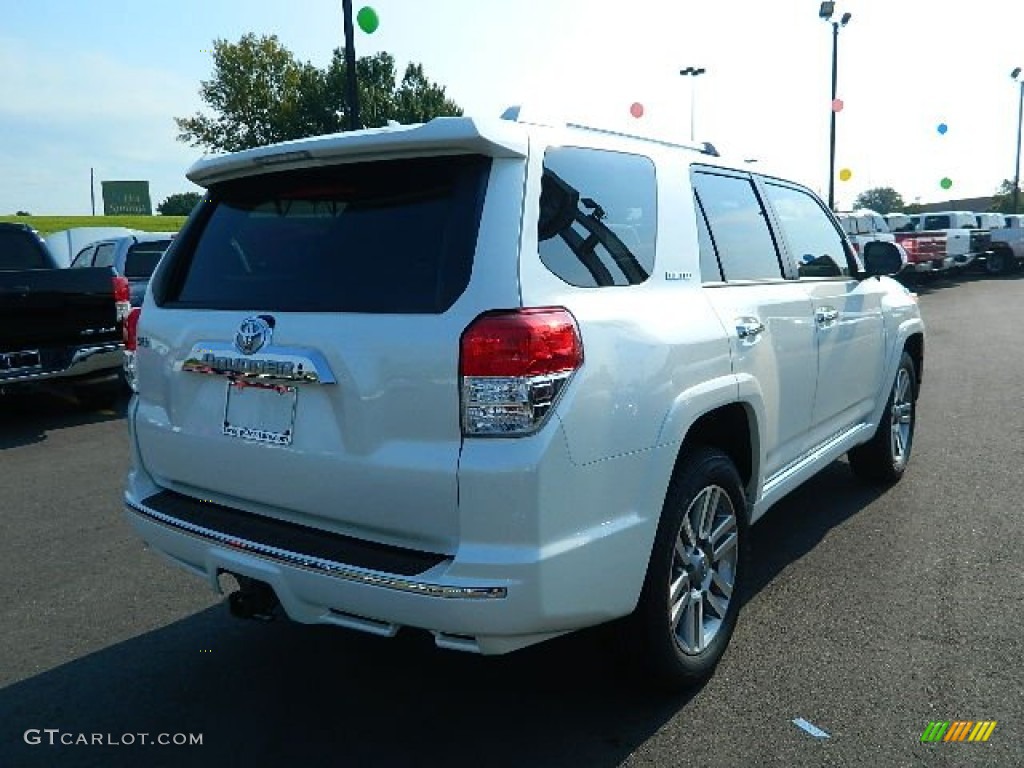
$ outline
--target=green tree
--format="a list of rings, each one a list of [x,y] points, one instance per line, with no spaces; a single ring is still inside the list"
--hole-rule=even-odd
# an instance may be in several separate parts
[[[1005,179],[1000,183],[992,200],[989,210],[1006,214],[1013,213],[1013,199],[1014,183],[1012,179]],[[1017,205],[1020,206],[1020,201]]]
[[[186,192],[173,194],[169,196],[157,206],[157,210],[158,214],[166,216],[186,216],[190,214],[193,208],[197,205],[201,198],[201,194],[194,192]]]
[[[181,141],[216,151],[235,151],[276,142],[342,131],[348,126],[345,87],[346,68],[343,49],[335,50],[329,66],[323,70],[308,62],[298,62],[274,35],[258,37],[252,33],[244,35],[237,44],[215,39],[213,48],[214,70],[212,78],[201,83],[200,96],[214,115],[197,113],[190,117],[175,118]],[[409,63],[402,79],[398,83],[394,58],[386,52],[357,59],[356,66],[360,105],[360,121],[364,127],[383,127],[389,119],[404,123],[422,122],[441,115],[462,115],[460,107],[445,96],[445,88],[428,80],[421,65]]]
[[[865,191],[858,195],[853,204],[855,209],[865,208],[873,210],[883,215],[891,212],[904,210],[905,205],[901,195],[894,189],[890,187],[876,187]]]

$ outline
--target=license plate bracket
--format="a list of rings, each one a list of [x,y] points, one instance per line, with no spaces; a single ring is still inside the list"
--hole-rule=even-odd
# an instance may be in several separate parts
[[[259,384],[236,380],[227,381],[222,429],[222,434],[233,438],[272,445],[287,446],[292,445],[298,390],[295,386]]]

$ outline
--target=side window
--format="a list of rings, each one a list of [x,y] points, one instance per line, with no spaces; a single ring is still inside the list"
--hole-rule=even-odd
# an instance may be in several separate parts
[[[783,276],[776,245],[766,222],[765,214],[751,181],[745,178],[694,172],[693,183],[702,209],[707,218],[707,224],[724,280],[728,281],[743,280],[777,279]]]
[[[540,259],[550,271],[569,284],[580,287],[599,287],[633,285],[646,281],[653,270],[657,224],[655,168],[651,160],[643,156],[598,150],[562,147],[548,149],[545,155],[538,230]]]
[[[723,280],[720,266],[710,234],[704,212],[698,196],[695,191],[695,209],[697,220],[699,255],[702,282],[719,282]]]
[[[77,268],[90,267],[92,262],[93,246],[89,246],[78,253],[70,265],[71,268]]]
[[[113,266],[115,246],[113,243],[104,243],[96,247],[96,254],[93,266],[98,267],[108,267]]]
[[[845,242],[820,203],[810,194],[802,190],[770,183],[765,184],[767,196],[781,224],[785,239],[793,257],[797,261],[799,277],[849,277],[851,273]]]

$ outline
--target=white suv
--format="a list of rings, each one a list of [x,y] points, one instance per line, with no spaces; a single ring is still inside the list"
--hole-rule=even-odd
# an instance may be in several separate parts
[[[620,617],[660,680],[672,686],[708,676],[729,642],[741,600],[748,527],[788,492],[848,451],[853,471],[877,482],[899,480],[910,456],[924,349],[922,323],[914,296],[886,276],[902,266],[891,243],[868,244],[862,265],[827,208],[807,188],[722,161],[710,147],[688,147],[571,125],[533,125],[513,119],[441,118],[425,124],[315,138],[201,160],[187,176],[210,190],[156,271],[141,311],[126,325],[138,392],[130,407],[132,459],[125,498],[130,522],[145,541],[219,590],[223,573],[242,585],[229,601],[238,615],[274,615],[393,636],[402,626],[428,630],[442,647],[495,655]]]

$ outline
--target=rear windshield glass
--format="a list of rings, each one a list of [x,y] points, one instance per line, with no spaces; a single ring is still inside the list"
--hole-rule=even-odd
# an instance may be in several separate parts
[[[350,164],[267,175],[225,183],[211,189],[212,206],[194,222],[198,232],[187,232],[170,267],[164,300],[175,305],[203,308],[376,313],[441,313],[449,308],[468,286],[490,160],[479,156],[452,156]]]
[[[139,243],[130,247],[126,255],[124,273],[126,277],[144,279],[151,276],[159,260],[170,244],[171,240],[163,240]]]
[[[15,229],[0,229],[0,270],[15,270],[42,269],[50,266],[45,259],[42,243],[33,243],[33,236],[26,231]]]

